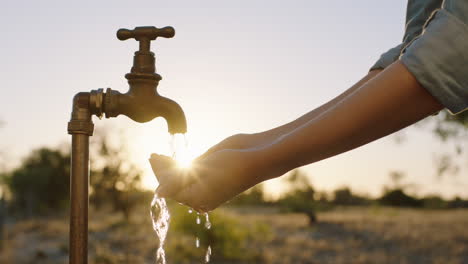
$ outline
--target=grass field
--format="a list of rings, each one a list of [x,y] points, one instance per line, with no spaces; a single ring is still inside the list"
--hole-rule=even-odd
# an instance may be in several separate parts
[[[318,223],[312,226],[308,225],[307,217],[300,214],[283,214],[272,208],[225,208],[218,211],[214,221],[213,234],[223,246],[214,245],[212,263],[439,263],[443,264],[468,263],[468,210],[439,210],[435,211],[374,207],[345,207],[318,214]],[[89,255],[90,263],[100,264],[113,263],[154,263],[156,243],[146,208],[142,208],[140,213],[135,213],[130,225],[118,215],[91,212],[89,246]],[[2,241],[2,250],[0,256],[0,263],[67,263],[68,245],[68,219],[57,217],[55,218],[27,220],[7,224],[5,237]],[[195,247],[195,233],[185,233],[180,230],[170,230],[166,247],[168,263],[203,263],[206,242],[200,248]],[[174,215],[172,221],[181,221],[189,216]],[[252,226],[263,226],[261,231],[253,230]],[[202,238],[204,230],[198,230]],[[229,224],[222,223],[228,218]],[[244,235],[243,230],[250,231]]]

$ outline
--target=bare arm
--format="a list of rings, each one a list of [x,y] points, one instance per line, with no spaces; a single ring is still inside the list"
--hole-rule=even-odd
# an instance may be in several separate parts
[[[200,157],[204,157],[222,149],[246,149],[258,147],[268,144],[272,141],[276,140],[278,137],[282,136],[303,125],[334,106],[356,90],[362,85],[379,74],[378,73],[382,70],[373,70],[356,83],[354,85],[332,100],[315,109],[314,109],[293,121],[269,130],[252,134],[236,134],[225,139],[212,147]]]
[[[325,112],[340,102],[368,81],[378,75],[382,70],[375,70],[370,72],[360,80],[351,87],[330,101],[315,109],[305,114],[297,119],[293,121],[275,128],[260,133],[258,133],[271,138],[281,136],[303,125],[316,117],[321,114]]]
[[[438,102],[423,88],[401,62],[397,61],[380,74],[351,93],[343,100],[336,104],[325,113],[311,120],[287,134],[263,150],[263,154],[267,155],[267,161],[271,164],[280,164],[276,171],[271,173],[278,176],[294,168],[321,160],[350,150],[390,134],[410,125],[442,109],[442,105]]]

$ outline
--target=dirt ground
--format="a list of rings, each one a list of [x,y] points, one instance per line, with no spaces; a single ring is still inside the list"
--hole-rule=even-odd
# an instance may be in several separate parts
[[[274,241],[265,246],[265,263],[403,263],[468,263],[468,211],[425,211],[406,209],[378,208],[341,208],[333,211],[319,214],[318,224],[308,228],[306,217],[299,215],[254,216],[272,225],[277,235]]]
[[[268,226],[271,234],[268,239],[246,241],[251,249],[257,252],[257,258],[250,260],[230,260],[219,256],[214,250],[212,263],[296,263],[439,263],[443,264],[468,263],[468,210],[444,210],[436,211],[372,207],[359,208],[350,207],[336,209],[318,214],[318,223],[310,226],[305,215],[297,214],[283,214],[268,208],[223,209],[226,213],[239,219],[244,223],[263,223]],[[132,220],[132,225],[127,224],[120,216],[95,213],[90,215],[89,258],[91,263],[101,264],[112,263],[154,263],[156,243],[151,228],[149,217],[145,214]],[[0,263],[25,263],[68,263],[68,223],[66,217],[25,220],[7,225],[0,255]],[[189,237],[174,237],[169,234],[166,249],[169,264],[176,254],[181,254],[195,247]],[[203,263],[199,253],[195,252],[180,263]],[[182,249],[183,244],[188,250]]]

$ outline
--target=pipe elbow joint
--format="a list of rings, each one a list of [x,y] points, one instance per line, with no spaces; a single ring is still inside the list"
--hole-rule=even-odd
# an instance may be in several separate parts
[[[90,136],[93,134],[94,126],[91,119],[92,114],[90,110],[90,93],[86,92],[80,92],[74,96],[73,101],[72,111],[70,120],[68,123],[68,130],[67,128],[69,134],[84,134]]]
[[[73,98],[73,110],[83,108],[87,109],[88,108],[89,108],[90,93],[88,92],[78,92]]]
[[[87,120],[91,118],[91,115],[89,107],[90,103],[90,93],[88,92],[78,92],[73,98],[71,120]]]

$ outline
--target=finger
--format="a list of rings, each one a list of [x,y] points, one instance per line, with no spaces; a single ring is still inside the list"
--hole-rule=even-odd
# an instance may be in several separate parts
[[[195,183],[188,186],[178,193],[174,195],[174,199],[182,203],[191,207],[199,212],[207,212],[212,210],[220,205],[220,201],[219,197],[220,193],[212,191],[209,187],[206,182],[199,182],[201,181]]]
[[[173,171],[169,170],[157,170],[159,171],[155,172],[154,173],[157,179],[159,185],[158,188],[162,187],[164,185],[169,185],[171,184],[173,180],[170,179],[172,179],[176,176],[173,175],[175,174]]]
[[[200,191],[199,184],[195,183],[187,186],[180,191],[176,193],[174,193],[173,198],[175,200],[191,207],[198,211],[199,211],[200,203],[200,197],[204,194]]]
[[[159,182],[160,180],[160,172],[169,168],[175,167],[176,164],[174,160],[169,157],[161,155],[153,154],[149,160],[150,164],[152,168],[153,172],[158,180]]]
[[[172,198],[174,196],[182,190],[193,183],[195,179],[190,171],[181,169],[174,169],[172,170],[165,170],[160,172],[160,187],[158,187],[157,194],[162,197],[168,197]]]
[[[181,184],[180,184],[176,181],[172,180],[172,176],[171,178],[166,178],[170,180],[166,181],[162,181],[156,190],[156,194],[160,197],[168,198],[172,198],[173,199],[175,195],[176,194],[182,190]]]
[[[155,153],[153,153],[149,159],[151,163],[152,162],[153,162],[159,166],[162,167],[174,166],[176,163],[176,161],[172,158],[164,155],[160,155]]]

